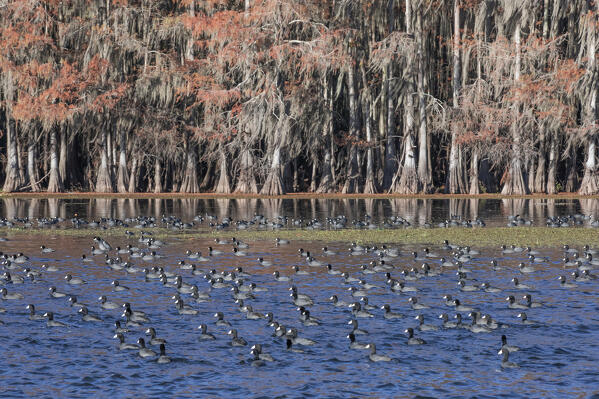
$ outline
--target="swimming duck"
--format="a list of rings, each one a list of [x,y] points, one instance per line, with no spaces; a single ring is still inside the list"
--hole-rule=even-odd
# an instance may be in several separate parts
[[[35,307],[33,304],[29,304],[26,308],[30,312],[29,317],[30,320],[35,320],[35,321],[39,320],[43,320],[47,319],[42,315],[38,314],[35,313]]]
[[[356,302],[349,305],[349,306],[352,310],[352,315],[357,318],[370,318],[374,317],[374,315],[367,311],[362,309],[360,302]]]
[[[420,331],[434,331],[438,330],[438,327],[433,325],[425,324],[424,321],[424,316],[421,314],[420,314],[415,317],[416,318],[414,319],[419,321],[419,325],[418,327]]]
[[[457,327],[457,323],[452,321],[449,321],[448,315],[445,313],[441,314],[438,318],[442,319],[443,325],[444,328],[448,328],[448,329]]]
[[[307,296],[301,297],[299,296],[301,295],[296,292],[298,291],[293,291],[290,295],[293,299],[293,303],[297,306],[310,306],[314,304],[312,300],[308,297]]]
[[[452,302],[454,302],[454,306],[456,311],[459,312],[468,312],[473,311],[473,308],[468,306],[462,305],[459,299],[456,299]]]
[[[506,299],[508,302],[508,307],[511,309],[527,309],[527,306],[525,306],[515,302],[515,300],[514,296],[511,295],[506,298]]]
[[[0,291],[0,299],[5,300],[19,300],[24,298],[24,296],[20,293],[8,293],[8,292],[6,288],[1,288]]]
[[[520,348],[516,346],[510,345],[507,344],[507,339],[506,335],[502,335],[501,340],[502,340],[502,344],[501,349],[505,349],[509,351],[510,352],[515,352],[519,350]]]
[[[475,285],[467,285],[465,281],[466,280],[461,279],[458,281],[458,285],[460,290],[465,292],[469,292],[478,291],[479,289],[479,287]]]
[[[356,319],[352,319],[347,323],[352,326],[352,333],[356,334],[356,335],[360,334],[361,335],[367,335],[368,333],[367,331],[362,329],[358,328],[358,322]]]
[[[171,361],[171,359],[166,355],[165,350],[165,345],[166,344],[162,343],[160,345],[160,352],[159,356],[157,360],[157,363],[162,364],[170,363]]]
[[[306,271],[300,269],[299,266],[295,265],[291,267],[296,275],[307,275],[310,274]]]
[[[108,310],[117,309],[119,308],[119,305],[114,302],[108,301],[106,296],[103,295],[98,298],[98,299],[101,303],[100,307],[101,306],[104,309]]]
[[[120,285],[119,281],[117,280],[113,280],[111,283],[112,286],[113,284],[113,291],[118,292],[125,291],[129,290],[129,287]]]
[[[138,350],[139,346],[135,344],[130,343],[126,343],[125,340],[124,335],[121,333],[116,333],[113,338],[118,339],[119,341],[119,350]]]
[[[199,340],[214,340],[215,338],[216,337],[212,334],[207,332],[207,328],[206,324],[199,324],[201,325],[197,328],[201,330],[200,331]]]
[[[532,266],[526,265],[524,263],[520,263],[519,265],[519,269],[520,273],[526,274],[528,273],[532,273],[536,271]]]
[[[224,317],[222,312],[218,312],[213,316],[217,319],[215,323],[218,326],[226,327],[230,327],[231,325],[228,321],[224,320]]]
[[[293,328],[287,330],[286,336],[290,339],[292,340],[293,344],[295,344],[305,346],[310,346],[316,344],[316,342],[310,339],[305,338],[301,337],[298,337],[298,333],[297,329]]]
[[[159,338],[156,337],[156,332],[154,328],[150,326],[145,332],[145,334],[150,336],[150,339],[148,343],[151,345],[155,345],[162,344],[166,343],[166,340]]]
[[[54,320],[54,316],[53,312],[47,312],[44,314],[44,318],[45,317],[48,319],[47,324],[48,327],[66,327],[66,325],[64,323]]]
[[[374,343],[371,343],[366,346],[366,348],[371,350],[370,351],[369,359],[374,362],[378,362],[382,361],[387,362],[392,360],[389,356],[377,354],[376,351],[376,347]]]
[[[414,337],[414,332],[413,328],[408,328],[403,331],[408,335],[408,345],[417,345],[426,344],[426,340],[425,342],[422,338]]]
[[[531,287],[525,284],[519,282],[518,278],[514,277],[511,281],[514,283],[514,287],[518,289],[531,289]]]
[[[290,278],[287,276],[281,276],[279,271],[275,271],[271,274],[273,274],[274,278],[276,281],[280,281],[284,282],[286,281],[290,281]]]
[[[410,297],[408,300],[410,303],[413,310],[418,310],[427,309],[430,307],[419,303],[417,297]]]
[[[103,320],[100,318],[89,314],[88,311],[87,307],[83,306],[77,312],[82,314],[82,320],[88,322],[99,322]]]
[[[122,333],[120,334],[126,333],[131,331],[127,328],[122,327],[120,322],[121,321],[117,320],[115,322],[115,333]]]
[[[389,304],[386,304],[381,307],[382,310],[385,310],[384,317],[386,319],[398,319],[403,317],[403,315],[399,313],[393,312],[392,312]]]
[[[272,362],[275,360],[274,359],[270,354],[266,353],[263,352],[261,344],[256,344],[251,347],[251,351],[255,351],[258,353],[258,357],[259,359],[265,361]]]
[[[244,339],[238,336],[237,330],[233,329],[228,331],[228,335],[232,335],[231,342],[231,346],[243,346],[247,345],[247,341]]]
[[[345,301],[340,301],[336,295],[332,295],[329,299],[335,307],[343,307],[348,306],[348,303],[344,302]]]
[[[286,341],[286,350],[289,351],[296,353],[303,353],[305,352],[301,349],[293,348],[293,343],[291,339],[287,338]]]
[[[147,349],[145,345],[145,341],[143,338],[139,338],[137,342],[139,346],[139,350],[138,352],[139,356],[143,358],[152,357],[156,356],[156,353],[152,350],[148,348]]]
[[[519,367],[516,363],[509,361],[509,350],[502,347],[498,353],[499,355],[503,355],[501,363],[501,367],[504,368],[515,368]]]
[[[178,299],[175,301],[175,305],[177,310],[180,315],[196,315],[200,312],[197,310],[192,308],[188,308],[183,305],[185,305],[182,299]]]
[[[66,274],[64,278],[66,280],[68,284],[75,285],[84,284],[85,282],[83,279],[74,277],[73,278],[71,274]]]
[[[368,344],[366,344],[360,343],[356,341],[355,334],[351,331],[347,336],[350,340],[350,346],[349,344],[350,349],[354,349],[359,350],[368,349]]]
[[[55,272],[59,270],[58,267],[54,266],[55,265],[50,265],[42,264],[41,267],[41,269],[46,271],[49,272]]]
[[[527,325],[536,325],[540,323],[528,319],[527,314],[523,312],[520,313],[516,316],[521,319],[522,324]]]
[[[526,302],[525,306],[529,308],[533,308],[540,307],[544,306],[541,303],[537,302],[533,302],[530,294],[527,294],[522,297],[526,300]]]

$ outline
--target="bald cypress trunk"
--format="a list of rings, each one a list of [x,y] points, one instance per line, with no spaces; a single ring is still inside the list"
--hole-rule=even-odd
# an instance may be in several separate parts
[[[120,193],[124,193],[128,192],[129,184],[129,176],[127,172],[126,144],[126,132],[122,127],[119,132],[119,160],[117,174],[117,191]]]
[[[354,66],[350,64],[348,67],[347,79],[349,103],[349,108],[350,130],[349,134],[350,140],[357,139],[359,131],[358,102],[356,91],[356,86]],[[349,153],[347,161],[346,178],[342,191],[342,193],[355,193],[359,191],[359,180],[360,176],[359,172],[358,155],[358,149],[354,143],[350,143]]]
[[[162,193],[163,191],[162,178],[162,166],[161,161],[159,157],[155,157],[154,166],[154,183],[153,192],[156,193]]]
[[[417,172],[415,145],[413,133],[414,133],[414,87],[415,65],[417,62],[413,56],[408,56],[408,75],[405,82],[406,88],[404,93],[405,99],[404,117],[405,123],[402,146],[402,154],[401,165],[394,177],[390,189],[391,192],[401,194],[417,194],[420,190],[420,182]],[[411,0],[406,0],[406,33],[413,35],[412,24],[412,5]]]
[[[220,152],[219,165],[220,172],[219,180],[215,188],[215,192],[218,193],[228,194],[232,192],[231,191],[228,174],[227,160],[225,156],[224,152],[221,148]]]
[[[586,137],[586,160],[584,164],[584,175],[578,193],[582,195],[590,195],[599,193],[599,175],[597,172],[596,149],[597,139],[596,133],[597,113],[597,93],[598,89],[596,61],[596,30],[597,18],[595,14],[596,8],[595,3],[591,1],[588,4],[589,8],[587,28],[587,75],[592,76],[584,110],[584,123],[591,129],[590,133]]]
[[[515,117],[511,128],[512,132],[512,158],[509,164],[505,182],[502,190],[502,194],[507,195],[520,195],[529,193],[526,175],[524,168],[522,156],[521,137],[520,127],[516,122],[518,118]],[[521,61],[521,25],[518,21],[514,32],[515,54],[514,80],[516,83],[520,81]],[[515,103],[516,113],[519,113],[520,104]]]
[[[109,162],[109,155],[107,151],[107,132],[103,126],[101,133],[100,154],[101,158],[97,176],[96,183],[95,191],[101,193],[106,193],[113,192],[112,178],[111,173]]]
[[[62,180],[59,172],[58,157],[58,149],[57,140],[56,129],[51,129],[50,134],[50,177],[47,189],[47,192],[51,192],[51,193],[64,191]]]
[[[457,194],[466,192],[466,187],[463,178],[463,174],[464,166],[462,162],[462,148],[458,142],[459,128],[457,124],[459,117],[459,98],[461,86],[461,59],[460,6],[460,0],[454,0],[453,14],[454,18],[453,31],[453,71],[452,86],[454,118],[451,129],[451,147],[449,155],[449,164],[447,178],[446,189],[446,193]]]
[[[38,169],[36,163],[38,157],[37,152],[37,133],[31,132],[29,136],[29,140],[27,150],[27,172],[29,180],[29,187],[32,192],[36,192],[40,191],[40,187],[38,182],[39,176]]]

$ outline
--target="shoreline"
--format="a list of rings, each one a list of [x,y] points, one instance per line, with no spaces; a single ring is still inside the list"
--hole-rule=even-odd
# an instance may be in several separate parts
[[[326,194],[306,193],[291,193],[282,195],[270,196],[258,194],[252,194],[234,193],[230,194],[208,193],[111,193],[77,192],[54,193],[40,192],[12,192],[10,193],[0,193],[0,198],[33,199],[45,199],[49,198],[66,199],[100,198],[121,199],[599,199],[599,195],[581,195],[577,193],[541,194],[515,195],[503,195],[499,193],[493,193],[472,195],[468,194],[390,194],[386,193],[376,194],[352,194],[330,193]]]
[[[264,241],[279,238],[291,240],[351,243],[351,242],[374,245],[391,244],[426,245],[441,245],[446,238],[450,243],[464,246],[489,247],[498,247],[502,245],[510,245],[540,247],[553,247],[567,244],[578,248],[586,244],[599,246],[599,236],[597,229],[580,227],[561,228],[531,227],[437,228],[417,228],[366,230],[358,229],[330,230],[302,230],[298,229],[282,230],[264,230],[196,231],[189,230],[175,231],[165,228],[134,229],[121,227],[104,230],[94,229],[56,228],[29,228],[15,227],[11,228],[1,227],[0,235],[7,237],[32,234],[66,236],[95,236],[99,234],[109,237],[125,236],[125,230],[129,229],[135,232],[142,231],[151,231],[154,238],[189,240],[222,238],[233,236],[241,240]]]

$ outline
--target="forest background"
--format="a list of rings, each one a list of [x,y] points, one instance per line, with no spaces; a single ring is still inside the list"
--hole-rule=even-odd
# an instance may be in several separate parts
[[[0,0],[0,149],[4,166],[0,175],[4,191],[182,192],[253,193],[276,195],[292,192],[421,194],[442,192],[474,194],[497,192],[512,194],[575,192],[585,195],[599,193],[597,162],[598,21],[596,0],[8,0]]]

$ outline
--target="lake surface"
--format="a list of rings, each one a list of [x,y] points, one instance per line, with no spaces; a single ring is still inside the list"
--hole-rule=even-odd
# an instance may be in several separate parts
[[[575,266],[563,267],[563,248],[537,248],[547,259],[533,265],[535,273],[521,274],[517,264],[529,261],[526,252],[503,254],[499,247],[483,248],[467,262],[467,286],[488,282],[502,292],[461,292],[457,286],[456,267],[446,267],[440,275],[423,277],[405,283],[420,290],[414,294],[428,309],[412,310],[408,301],[411,293],[394,293],[388,288],[384,271],[365,275],[360,266],[379,259],[377,250],[352,255],[345,243],[305,241],[276,246],[273,241],[248,242],[247,256],[234,256],[232,243],[221,245],[206,239],[182,239],[173,234],[156,252],[164,257],[150,261],[129,259],[138,268],[158,266],[183,278],[184,283],[197,284],[200,291],[210,290],[209,281],[178,266],[182,259],[205,271],[232,272],[238,266],[252,276],[243,279],[269,291],[255,293],[255,298],[244,301],[260,313],[272,312],[277,322],[298,329],[298,335],[316,341],[312,346],[293,345],[306,353],[288,352],[284,340],[272,336],[274,330],[263,320],[248,320],[238,309],[229,288],[211,290],[209,302],[195,304],[186,293],[180,296],[199,313],[195,315],[179,315],[171,298],[177,291],[156,280],[145,280],[144,274],[113,270],[106,264],[104,255],[91,256],[90,246],[97,245],[90,237],[16,233],[2,227],[0,250],[8,254],[22,252],[31,258],[26,264],[3,265],[14,276],[24,276],[24,266],[43,273],[34,283],[12,284],[0,279],[0,287],[24,295],[23,299],[1,301],[0,350],[3,365],[0,369],[0,397],[134,397],[280,397],[289,398],[312,397],[479,397],[534,398],[592,397],[599,394],[599,312],[599,280],[576,282],[576,288],[561,288],[557,277],[564,274],[571,282]],[[360,283],[346,284],[340,276],[328,274],[324,266],[310,267],[298,249],[308,250],[320,261],[376,286],[367,292],[373,318],[358,318],[359,326],[370,334],[356,336],[360,343],[376,343],[377,352],[392,357],[392,362],[370,362],[367,350],[349,350],[349,321],[353,316],[349,307],[334,307],[329,300],[331,294],[346,302],[360,301],[347,289]],[[126,342],[135,343],[149,327],[155,327],[158,337],[167,339],[166,352],[173,362],[157,365],[155,358],[141,359],[134,350],[119,350],[114,334],[114,320],[124,321],[121,310],[102,310],[98,298],[101,294],[120,304],[130,302],[133,309],[146,312],[151,321],[124,334]],[[53,212],[68,218],[75,213],[93,218],[116,216],[157,214],[152,201],[124,201],[136,207],[119,209],[119,200],[108,201],[100,215],[97,200],[85,201],[59,201]],[[176,214],[189,221],[197,214],[222,212],[220,218],[236,211],[239,218],[251,219],[255,213],[268,213],[266,202],[242,209],[238,200],[198,200],[192,211],[184,211],[179,200],[163,200],[159,214]],[[445,304],[442,296],[448,294],[492,317],[502,326],[488,333],[474,333],[465,329],[443,329],[438,316],[446,312],[452,319],[456,309]],[[344,205],[300,200],[278,204],[280,215],[338,215]],[[423,247],[391,244],[401,255],[390,260],[393,278],[402,280],[401,271],[422,265],[411,252],[423,253]],[[290,295],[289,284],[297,285],[298,292],[312,297],[311,315],[321,320],[320,326],[304,326]],[[523,325],[516,316],[522,310],[508,309],[506,297],[513,294],[520,303],[527,292],[544,306],[524,310],[538,325]],[[104,319],[100,322],[85,322],[65,298],[50,298],[48,287],[77,296],[77,301],[88,305],[89,312]],[[485,219],[505,226],[506,215],[513,214],[501,201],[486,200]],[[416,331],[415,335],[427,341],[426,345],[407,345],[406,327],[418,327],[417,314],[423,314],[426,323],[440,327],[437,331]],[[220,311],[249,345],[231,348],[228,328],[215,326],[214,313]],[[30,321],[25,306],[32,303],[39,314],[54,311],[55,319],[68,325],[64,328],[48,328],[45,321]],[[509,357],[521,367],[504,370],[499,354],[502,333],[507,335],[509,344],[521,347]],[[148,253],[147,245],[139,242],[140,230],[133,236],[106,237],[113,248],[133,245]],[[276,360],[261,367],[252,366],[250,346],[258,343]],[[208,245],[224,252],[202,263],[186,258],[186,250],[208,252]],[[387,218],[384,201],[369,211],[362,200],[356,200],[355,218],[366,213]],[[556,215],[586,213],[579,202],[568,202],[552,207]],[[427,212],[432,221],[448,218],[448,209],[436,209],[433,201]],[[198,326],[204,322],[216,340],[200,342]],[[383,303],[405,316],[397,320],[384,319]],[[50,200],[38,202],[36,214],[49,216]],[[84,285],[68,285],[64,279],[66,272],[86,281]],[[430,251],[451,260],[453,251],[431,245]],[[532,288],[525,290],[516,289],[511,281],[514,276]],[[275,281],[273,271],[292,277],[292,282]],[[114,278],[130,290],[112,292]],[[438,272],[441,261],[436,257],[425,260]],[[310,274],[296,276],[290,268],[296,265]],[[325,245],[339,254],[326,256],[321,249]],[[27,216],[33,204],[16,207]],[[55,273],[42,269],[41,264],[59,267]],[[40,244],[57,250],[52,253],[41,253]],[[490,260],[496,259],[502,270],[492,270]],[[471,324],[468,312],[461,311],[465,324]],[[260,265],[258,256],[273,263],[269,266]],[[82,253],[94,261],[82,263]],[[222,239],[230,239],[230,232],[222,232]],[[545,209],[527,204],[526,209]]]
[[[587,220],[599,220],[599,199],[416,199],[412,198],[380,199],[162,199],[34,199],[0,198],[0,216],[8,219],[48,217],[70,218],[74,216],[95,220],[103,218],[133,218],[139,216],[153,216],[159,218],[165,215],[175,216],[189,222],[196,216],[212,215],[218,218],[229,217],[235,220],[251,220],[256,215],[262,215],[269,219],[285,216],[291,219],[302,219],[306,221],[344,215],[349,221],[369,219],[375,223],[380,224],[392,217],[403,217],[415,227],[427,223],[435,224],[449,220],[465,221],[480,218],[489,226],[505,226],[509,216],[519,215],[524,219],[532,221],[533,225],[544,226],[547,218],[576,215],[584,215]]]

